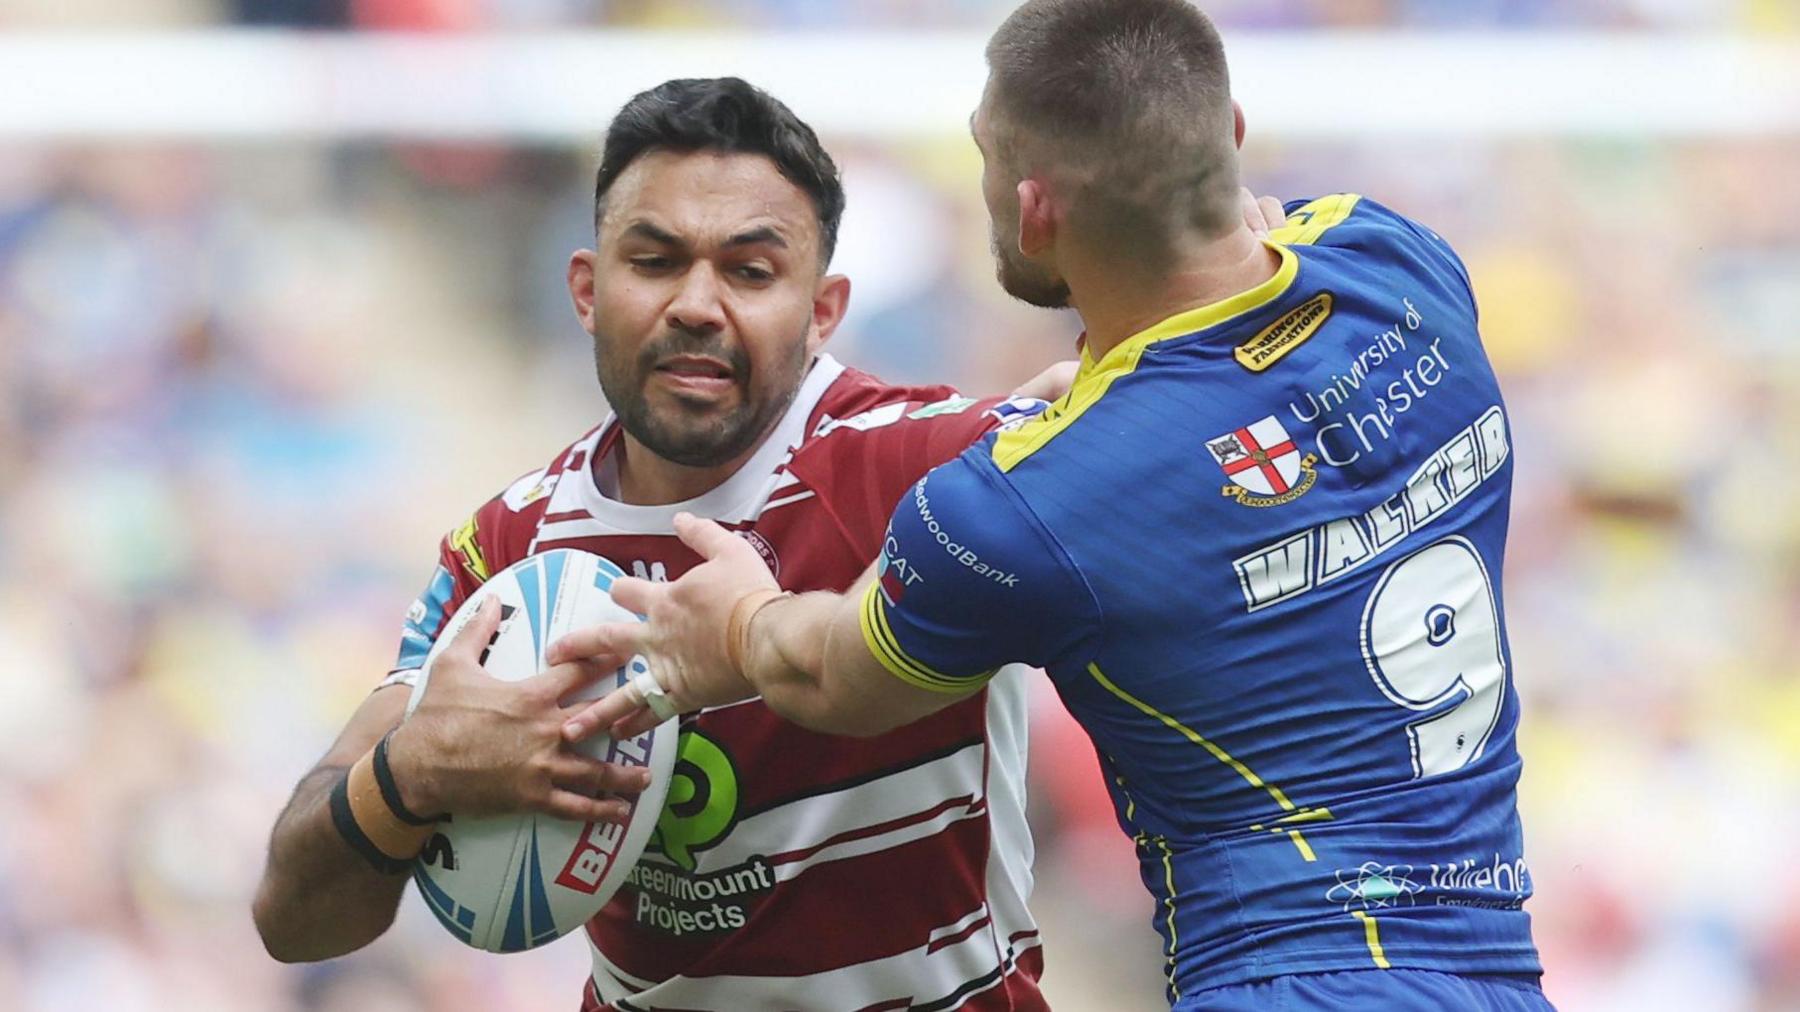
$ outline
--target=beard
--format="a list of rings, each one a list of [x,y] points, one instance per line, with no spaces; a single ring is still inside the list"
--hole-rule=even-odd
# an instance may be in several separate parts
[[[996,266],[996,277],[1004,291],[1020,301],[1039,308],[1054,309],[1068,309],[1071,292],[1066,282],[1026,259],[1018,251],[1001,240],[998,229],[991,234],[991,246]]]
[[[756,375],[744,350],[715,334],[672,331],[647,343],[633,358],[614,353],[617,341],[597,333],[595,343],[596,372],[603,392],[625,431],[656,456],[687,467],[706,468],[726,464],[751,450],[788,408],[797,392],[806,364],[804,333],[791,344],[792,353],[779,356],[762,376]],[[725,409],[715,404],[675,396],[672,403],[653,405],[647,391],[659,363],[673,355],[704,355],[728,364],[738,391],[737,405]]]

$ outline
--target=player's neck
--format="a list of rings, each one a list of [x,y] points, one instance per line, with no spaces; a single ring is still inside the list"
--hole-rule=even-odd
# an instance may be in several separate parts
[[[1120,268],[1115,258],[1079,256],[1064,272],[1071,291],[1071,305],[1079,311],[1086,329],[1089,353],[1096,362],[1124,341],[1178,314],[1221,301],[1265,283],[1277,273],[1281,262],[1279,254],[1245,226],[1192,250],[1171,267],[1152,273]]]
[[[728,481],[761,448],[762,440],[728,462],[716,466],[697,467],[680,464],[659,456],[632,437],[629,432],[622,432],[612,452],[617,468],[618,500],[624,504],[638,506],[661,506],[684,502],[704,495]]]

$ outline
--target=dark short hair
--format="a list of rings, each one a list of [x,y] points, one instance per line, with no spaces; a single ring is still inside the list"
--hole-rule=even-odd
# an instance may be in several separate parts
[[[746,153],[766,156],[787,180],[809,195],[819,222],[822,264],[829,264],[834,253],[845,200],[837,165],[821,145],[813,129],[776,98],[737,77],[671,80],[631,98],[614,118],[607,132],[595,187],[595,220],[598,228],[608,190],[635,159],[650,151]]]
[[[1211,229],[1227,224],[1237,196],[1237,165],[1229,77],[1222,40],[1208,17],[1187,0],[1027,0],[998,29],[986,49],[990,72],[987,101],[1001,137],[1035,149],[1037,157],[1080,178],[1091,209],[1125,216],[1124,230],[1138,234],[1150,223],[1166,233],[1172,224]]]

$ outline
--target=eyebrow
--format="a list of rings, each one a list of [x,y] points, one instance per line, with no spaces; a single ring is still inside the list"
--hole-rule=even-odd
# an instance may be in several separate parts
[[[779,231],[771,226],[763,226],[730,236],[723,245],[727,248],[766,244],[783,249],[789,248],[789,244]],[[638,236],[660,244],[684,250],[691,248],[689,242],[657,226],[644,221],[636,221],[627,227],[626,234]]]
[[[645,238],[660,244],[685,249],[688,245],[684,240],[656,226],[644,221],[635,221],[625,229],[626,235],[633,235]]]
[[[767,244],[784,249],[788,248],[788,243],[777,230],[770,226],[765,226],[734,235],[725,242],[726,247]]]

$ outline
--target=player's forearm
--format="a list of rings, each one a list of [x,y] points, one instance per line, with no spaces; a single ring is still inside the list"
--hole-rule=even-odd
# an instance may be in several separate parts
[[[765,703],[783,717],[808,729],[828,733],[854,733],[846,724],[854,723],[837,700],[833,675],[827,664],[828,641],[845,598],[831,593],[812,593],[770,602],[755,617],[750,630],[750,647],[745,658],[745,676],[763,697]]]
[[[332,958],[360,949],[380,936],[392,923],[408,877],[378,873],[344,841],[333,823],[329,808],[329,793],[346,770],[342,767],[320,767],[303,779],[272,832],[268,864],[253,904],[253,918],[268,953],[282,962],[309,962]]]
[[[769,707],[786,719],[816,732],[863,737],[878,735],[918,719],[950,701],[894,695],[895,681],[872,657],[862,637],[859,612],[866,579],[844,594],[816,593],[774,601],[757,614],[750,629],[751,645],[746,657],[745,674]]]

